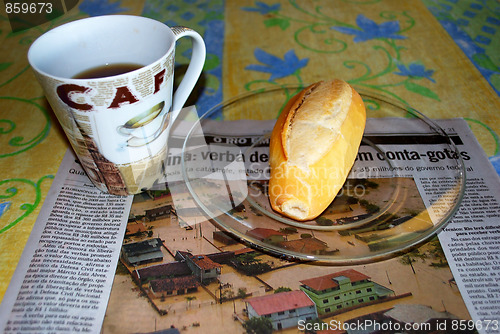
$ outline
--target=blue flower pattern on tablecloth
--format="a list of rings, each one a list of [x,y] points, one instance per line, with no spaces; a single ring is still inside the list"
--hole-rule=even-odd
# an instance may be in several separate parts
[[[255,58],[262,64],[253,64],[249,65],[244,69],[258,71],[271,74],[269,81],[271,81],[291,75],[295,74],[300,69],[306,66],[309,60],[308,58],[300,59],[296,55],[294,50],[291,50],[285,53],[283,59],[269,53],[257,47],[254,52]]]
[[[434,70],[427,70],[424,65],[417,63],[413,62],[415,63],[410,63],[407,67],[403,64],[398,64],[396,65],[399,70],[399,72],[394,72],[394,74],[402,76],[407,76],[411,78],[425,78],[429,80],[434,83],[435,83],[435,81],[432,77]]]
[[[255,1],[256,7],[242,7],[241,9],[245,11],[253,12],[257,12],[263,15],[279,11],[281,7],[279,3],[271,5],[258,1],[256,3]]]
[[[497,155],[490,157],[489,156],[489,160],[493,166],[496,172],[500,175],[500,154],[497,154]]]
[[[484,53],[485,49],[475,44],[472,39],[467,33],[463,31],[454,23],[450,21],[442,21],[441,23],[444,29],[453,37],[456,44],[463,50],[466,55],[471,56],[477,53]]]
[[[356,17],[356,24],[361,29],[355,29],[355,28],[336,26],[330,28],[346,34],[355,35],[353,41],[357,43],[379,38],[396,39],[406,39],[406,37],[399,34],[400,30],[400,26],[398,21],[389,21],[378,24],[374,21],[361,14]]]
[[[424,3],[431,12],[439,21],[443,27],[491,85],[494,90],[500,95],[500,68],[498,65],[498,57],[495,57],[495,45],[492,41],[497,40],[500,33],[500,6],[488,6],[485,0],[475,1],[478,3],[471,3],[466,9],[463,2],[444,0],[423,0]],[[474,24],[471,24],[472,18],[476,18],[476,25],[478,16],[482,18],[483,22],[480,30],[473,28]]]
[[[11,202],[9,201],[5,202],[0,203],[0,217],[2,217],[2,216],[9,208],[11,204]]]
[[[461,49],[470,60],[475,64],[478,69],[487,80],[491,82],[491,78],[495,75],[500,75],[500,68],[497,67],[495,70],[481,66],[481,64],[478,64],[476,57],[480,56],[487,57],[485,53],[485,49],[477,45],[471,37],[465,32],[461,30],[457,24],[451,21],[440,21],[443,27],[454,40],[455,42]],[[492,88],[500,95],[500,90],[492,84]]]
[[[121,7],[121,1],[116,1],[112,2],[104,0],[84,0],[79,6],[80,11],[84,12],[90,16],[96,16],[114,14],[122,12],[128,9]]]

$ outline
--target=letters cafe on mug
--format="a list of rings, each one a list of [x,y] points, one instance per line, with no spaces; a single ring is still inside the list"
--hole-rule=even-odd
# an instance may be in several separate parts
[[[84,96],[88,95],[91,96],[94,90],[93,88],[75,84],[64,84],[58,86],[56,90],[58,96],[65,104],[74,109],[82,111],[89,111],[93,109],[93,105],[86,103],[80,103],[76,102],[76,96]],[[123,103],[132,104],[139,102],[139,99],[133,94],[128,86],[121,86],[116,88],[112,102],[107,107],[107,109],[114,109],[119,108]],[[161,85],[165,80],[165,75],[166,71],[164,68],[163,70],[154,75],[154,90],[152,94],[155,94],[160,91]]]

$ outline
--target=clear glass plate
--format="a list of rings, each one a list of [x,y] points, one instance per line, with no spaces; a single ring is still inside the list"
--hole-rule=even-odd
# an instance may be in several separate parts
[[[328,208],[316,219],[303,222],[292,220],[272,210],[267,194],[269,170],[266,161],[269,151],[269,135],[275,120],[290,97],[296,94],[302,87],[288,86],[249,93],[219,104],[201,116],[188,133],[182,149],[181,160],[183,178],[190,193],[197,204],[218,228],[254,248],[284,258],[343,264],[362,263],[382,259],[399,254],[423,243],[443,228],[457,210],[465,190],[465,171],[463,162],[454,143],[456,136],[449,135],[434,122],[416,110],[372,93],[359,91],[366,105],[368,121],[357,159],[343,188]],[[252,119],[268,120],[260,123],[249,121],[247,126],[254,127],[265,125],[257,136],[234,136],[227,140],[228,127],[242,123],[227,121],[237,116]],[[439,174],[439,179],[432,178],[434,171]],[[423,193],[434,194],[424,198]],[[399,129],[395,133],[395,122]]]

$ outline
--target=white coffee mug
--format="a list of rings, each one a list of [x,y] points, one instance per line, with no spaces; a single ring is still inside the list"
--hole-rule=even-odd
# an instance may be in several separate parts
[[[110,15],[88,18],[68,23],[49,31],[37,39],[29,49],[28,58],[51,106],[89,177],[97,187],[112,194],[123,195],[134,194],[149,188],[155,181],[163,176],[167,151],[168,130],[182,108],[201,74],[206,54],[204,41],[198,33],[186,27],[169,27],[162,23],[145,17],[122,15]],[[180,37],[190,37],[193,42],[191,61],[181,83],[173,95],[175,44]],[[83,72],[102,67],[108,69],[126,67],[128,72],[104,77],[78,76]]]

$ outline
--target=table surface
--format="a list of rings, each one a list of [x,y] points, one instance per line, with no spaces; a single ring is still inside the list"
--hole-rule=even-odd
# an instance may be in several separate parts
[[[496,0],[411,0],[319,0],[315,1],[271,0],[267,1],[197,0],[118,0],[96,1],[84,0],[73,3],[67,1],[64,15],[30,29],[13,33],[3,8],[0,17],[0,253],[0,301],[4,294],[68,144],[27,62],[26,55],[31,44],[38,36],[56,26],[80,18],[110,14],[127,14],[151,17],[170,25],[183,25],[193,28],[203,35],[207,46],[207,59],[199,88],[190,100],[201,111],[249,90],[293,84],[304,84],[331,78],[342,78],[357,88],[366,88],[408,104],[432,118],[464,117],[496,169],[500,173],[500,113],[500,7]],[[179,66],[188,62],[190,44],[181,40],[176,51],[176,61]],[[256,113],[251,115],[231,115],[226,118],[263,118]]]

